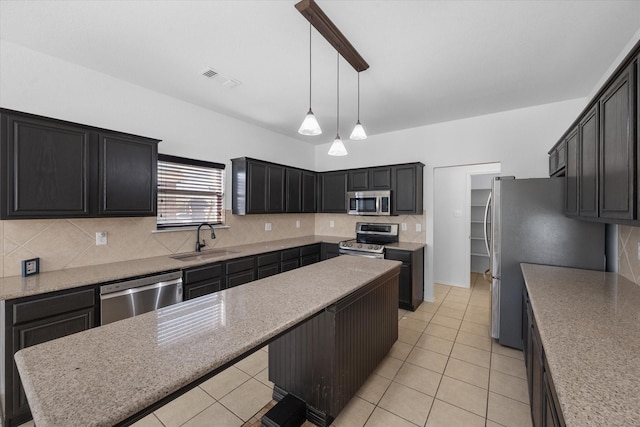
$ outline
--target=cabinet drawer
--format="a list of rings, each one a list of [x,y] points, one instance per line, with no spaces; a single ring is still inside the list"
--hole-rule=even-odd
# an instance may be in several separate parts
[[[226,273],[227,275],[248,270],[252,270],[255,266],[255,257],[250,257],[226,262]]]
[[[306,246],[300,248],[300,256],[303,257],[308,255],[319,254],[320,252],[320,244],[315,244]]]
[[[279,267],[277,263],[275,264],[259,267],[258,266],[258,271],[257,278],[260,279],[275,275],[279,273]]]
[[[184,288],[184,299],[188,300],[209,294],[216,292],[221,290],[223,285],[222,278],[217,278],[212,280],[208,280],[200,283],[196,283],[191,285],[186,285]]]
[[[274,253],[270,253],[257,256],[257,265],[258,267],[265,266],[271,264],[277,264],[279,261],[279,253],[277,252],[272,252]]]
[[[222,263],[216,263],[214,264],[209,264],[184,270],[183,276],[183,280],[184,284],[188,284],[219,277],[223,275],[223,267]]]
[[[300,248],[292,248],[294,249],[289,249],[281,251],[281,256],[280,260],[282,261],[286,261],[298,258],[300,257]]]
[[[241,285],[255,280],[255,270],[251,270],[237,273],[233,274],[227,276],[226,288],[229,288]]]
[[[320,255],[319,253],[316,253],[308,255],[301,257],[300,267],[312,264],[320,261]]]
[[[92,307],[95,303],[95,292],[93,288],[85,290],[48,297],[24,302],[17,303],[13,305],[13,325],[25,322],[40,319],[73,311],[88,307]]]
[[[281,262],[280,264],[280,268],[281,272],[283,272],[295,269],[299,267],[299,259],[297,258],[295,259]]]

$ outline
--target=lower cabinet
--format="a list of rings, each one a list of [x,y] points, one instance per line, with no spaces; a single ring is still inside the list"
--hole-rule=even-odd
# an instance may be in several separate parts
[[[321,244],[311,244],[313,245],[304,246],[300,248],[300,267],[312,264],[321,261]]]
[[[280,254],[280,268],[281,272],[284,272],[295,269],[300,267],[300,248],[293,248],[291,249],[283,250]]]
[[[321,260],[324,260],[339,256],[339,245],[337,244],[331,243],[327,243],[323,242],[322,244],[321,242]]]
[[[414,251],[401,250],[388,248],[387,247],[385,257],[387,259],[402,261],[399,283],[399,308],[415,311],[422,302],[424,294],[424,247]]]
[[[2,366],[2,377],[4,381],[2,393],[4,397],[3,402],[4,426],[14,426],[25,422],[31,418],[29,407],[13,356],[18,350],[31,346],[86,330],[96,326],[96,303],[97,293],[94,288],[62,292],[44,297],[37,296],[5,301],[2,302],[2,327],[5,332],[4,351],[4,362]]]
[[[254,256],[246,257],[225,262],[226,284],[225,288],[229,288],[237,286],[256,280],[256,273],[255,262],[256,260]]]
[[[564,422],[548,365],[538,329],[526,289],[523,289],[523,317],[526,325],[523,329],[524,353],[530,400],[532,427],[565,427]]]
[[[279,252],[271,252],[273,253],[262,254],[257,256],[257,279],[261,279],[267,277],[280,273],[279,262]]]
[[[224,289],[224,276],[223,263],[220,262],[196,267],[183,270],[183,275],[184,299],[188,300],[216,292]]]

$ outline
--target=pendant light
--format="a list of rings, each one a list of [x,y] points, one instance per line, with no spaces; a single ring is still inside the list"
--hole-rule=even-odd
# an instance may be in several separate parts
[[[336,137],[331,146],[328,152],[328,155],[335,156],[346,156],[348,153],[340,137],[339,132],[339,62],[340,56],[338,50],[337,53],[337,102],[336,133],[337,131]]]
[[[314,136],[322,133],[320,126],[312,111],[311,106],[311,92],[312,80],[311,75],[312,65],[311,61],[312,57],[311,50],[311,39],[312,29],[310,23],[309,28],[309,109],[298,131],[302,135]]]
[[[357,122],[350,136],[350,140],[363,140],[367,138],[366,132],[360,122],[359,114],[360,112],[360,84],[359,80],[360,72],[358,72],[357,75],[358,79],[357,102]]]

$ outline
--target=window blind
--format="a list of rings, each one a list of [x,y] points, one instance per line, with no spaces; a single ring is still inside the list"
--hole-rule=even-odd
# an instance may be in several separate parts
[[[225,165],[216,163],[160,154],[158,154],[158,208],[157,229],[199,225],[204,222],[215,224],[224,224],[224,173]]]

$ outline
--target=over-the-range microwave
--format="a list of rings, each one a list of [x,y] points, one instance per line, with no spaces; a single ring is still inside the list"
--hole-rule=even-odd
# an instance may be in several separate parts
[[[357,215],[387,216],[391,215],[391,191],[359,191],[355,192],[347,192],[347,198],[348,214]]]

